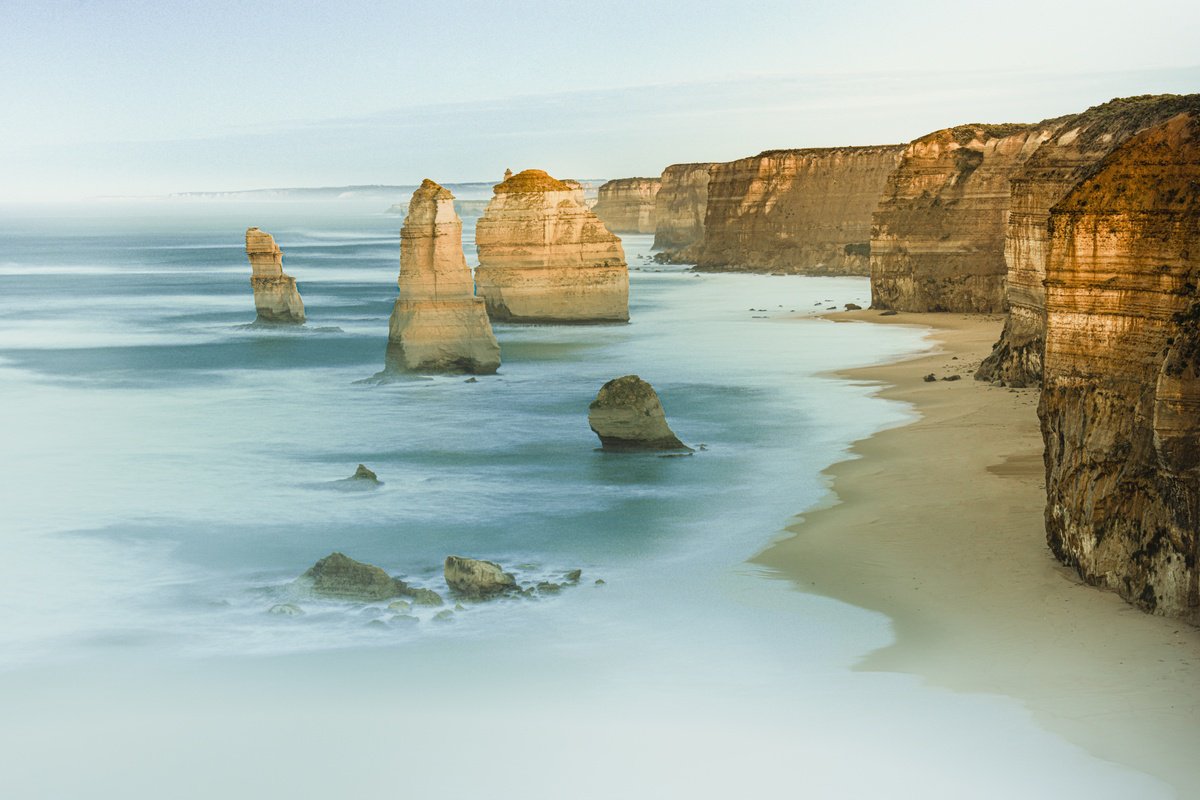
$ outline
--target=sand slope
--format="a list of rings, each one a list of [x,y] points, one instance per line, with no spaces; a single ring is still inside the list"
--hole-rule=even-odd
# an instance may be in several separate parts
[[[880,396],[913,404],[922,419],[855,444],[859,458],[828,469],[839,503],[810,513],[789,530],[795,535],[755,557],[803,589],[885,613],[894,620],[896,643],[865,658],[860,669],[913,673],[950,689],[1006,694],[1023,700],[1043,724],[1099,756],[1142,770],[1170,782],[1185,797],[1200,791],[1200,631],[1176,621],[1144,615],[1111,594],[1085,585],[1053,559],[1044,541],[1042,445],[1036,412],[1037,390],[1011,390],[978,383],[970,377],[1001,331],[1002,318],[953,314],[903,314],[886,318],[870,310],[830,315],[838,321],[925,325],[933,328],[941,352],[915,360],[845,372],[842,377],[886,384]],[[960,373],[962,380],[926,382],[921,378],[931,372],[941,377]]]

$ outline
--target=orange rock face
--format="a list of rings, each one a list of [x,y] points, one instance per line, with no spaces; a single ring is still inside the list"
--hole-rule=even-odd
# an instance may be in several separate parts
[[[1200,599],[1197,538],[1200,533],[1200,265],[1200,113],[1184,113],[1132,137],[1097,164],[1092,173],[1050,210],[1045,301],[1047,324],[1041,418],[1046,445],[1048,542],[1056,555],[1091,583],[1111,588],[1143,609],[1200,623]]]
[[[494,196],[476,227],[476,240],[479,262],[475,277],[479,295],[483,297],[492,320],[544,322],[612,322],[628,320],[628,271],[620,241],[585,204],[582,189],[537,170],[526,170],[494,186]]]
[[[668,166],[662,173],[655,203],[655,237],[653,248],[658,252],[654,260],[665,263],[694,263],[703,243],[710,174],[713,163],[688,163]]]
[[[770,271],[822,275],[868,275],[872,217],[888,179],[899,162],[903,145],[875,146],[768,151],[759,155],[713,166],[708,187],[703,239],[696,262],[701,269],[727,271]]]
[[[625,178],[609,181],[599,187],[597,204],[592,209],[609,230],[615,233],[632,233],[649,234],[655,232],[655,204],[660,185],[659,178]]]
[[[400,273],[398,281],[400,293],[389,320],[388,368],[417,371],[494,373],[500,364],[500,349],[489,322],[483,300],[474,295],[474,280],[462,251],[462,223],[455,211],[453,194],[427,178],[413,195],[401,233]]]
[[[1036,385],[1041,382],[1043,353],[1045,345],[1045,281],[1048,246],[1047,224],[1051,207],[1064,197],[1101,159],[1139,131],[1155,125],[1183,111],[1200,107],[1200,96],[1161,95],[1118,99],[1063,119],[1054,135],[1038,148],[1013,179],[1005,245],[1009,314],[1001,339],[978,373],[978,378],[1012,386]]]
[[[1010,196],[1010,181],[1033,152],[1059,128],[1054,120],[1034,125],[965,125],[934,132],[907,145],[897,170],[890,177],[874,219],[870,260],[873,307],[915,312],[946,311],[995,313],[1006,310],[1005,288],[1007,272],[1004,251]]]
[[[282,252],[271,235],[255,227],[247,228],[245,236],[246,252],[252,267],[251,285],[253,290],[258,322],[277,324],[302,324],[305,320],[305,309],[294,278],[285,274],[282,269]]]

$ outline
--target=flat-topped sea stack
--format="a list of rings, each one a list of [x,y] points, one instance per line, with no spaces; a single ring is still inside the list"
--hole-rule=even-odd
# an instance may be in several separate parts
[[[478,293],[485,301],[492,320],[504,321],[566,323],[623,322],[628,320],[628,271],[621,242],[586,205],[580,185],[557,180],[541,170],[525,170],[494,186],[494,195],[475,230],[479,264],[475,276]]]
[[[251,283],[257,312],[257,322],[275,324],[300,324],[305,322],[305,309],[294,279],[282,271],[282,253],[272,236],[256,227],[247,228],[245,236],[246,252],[252,267]]]
[[[703,243],[710,173],[713,162],[677,164],[668,166],[661,175],[659,189],[655,199],[655,237],[652,248],[657,251],[654,259],[661,263],[694,263]]]
[[[898,165],[905,145],[881,146],[775,150],[712,167],[708,189],[703,241],[697,256],[697,269],[712,271],[780,272],[817,275],[869,275],[872,218],[889,177]]]
[[[411,199],[401,233],[399,293],[390,318],[387,364],[390,370],[489,374],[496,371],[500,363],[500,349],[491,327],[483,300],[474,294],[474,281],[462,250],[462,222],[455,211],[453,193],[426,178]]]
[[[899,166],[889,180],[875,216],[870,246],[872,307],[915,312],[942,311],[996,313],[1006,310],[1005,287],[1007,272],[1004,250],[1010,195],[1010,182],[1033,152],[1058,129],[1055,120],[1037,124],[967,125],[941,130],[918,139],[906,147]]]
[[[1009,314],[1002,337],[976,377],[1012,386],[1028,386],[1040,384],[1045,343],[1045,281],[1050,208],[1067,194],[1103,158],[1139,131],[1157,124],[1181,112],[1200,108],[1200,96],[1159,95],[1117,99],[1064,119],[1053,136],[1038,148],[1013,179],[1005,245]]]
[[[1047,535],[1052,551],[1090,583],[1113,589],[1145,610],[1200,623],[1200,347],[1200,112],[1192,111],[1136,134],[1102,160],[1094,171],[1051,209],[1045,302],[1047,319],[1043,393],[1039,410],[1046,447]]]
[[[650,234],[655,233],[655,204],[660,185],[660,178],[623,178],[609,181],[599,187],[597,203],[592,207],[594,212],[609,230],[615,233],[629,233]]]
[[[603,449],[616,451],[691,450],[676,437],[667,422],[659,397],[651,385],[636,375],[627,375],[609,381],[603,385],[589,408],[588,421],[592,430],[600,438]]]

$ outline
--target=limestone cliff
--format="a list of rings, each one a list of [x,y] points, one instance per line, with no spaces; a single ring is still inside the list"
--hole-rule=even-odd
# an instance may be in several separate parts
[[[585,204],[582,187],[557,180],[540,170],[525,170],[494,186],[494,195],[475,230],[479,264],[476,273],[476,285],[493,320],[552,322],[607,322],[628,320],[628,271],[620,241]]]
[[[759,155],[711,167],[703,241],[697,259],[698,269],[729,271],[770,271],[823,275],[868,275],[872,216],[889,176],[897,166],[904,145],[766,151]]]
[[[257,321],[262,323],[299,324],[305,321],[304,307],[294,278],[285,274],[282,269],[282,252],[271,235],[255,227],[247,228],[245,236],[246,252],[252,267],[251,283],[257,312]]]
[[[611,232],[618,233],[637,233],[646,234],[655,232],[655,204],[660,185],[660,178],[624,178],[606,182],[599,187],[597,203],[593,207],[594,212]]]
[[[1200,112],[1192,111],[1141,132],[1112,152],[1050,211],[1045,305],[1047,318],[1043,395],[1039,409],[1046,448],[1048,542],[1056,555],[1091,583],[1111,588],[1143,609],[1200,623],[1200,599],[1197,538],[1200,533],[1200,275]]]
[[[1051,207],[1065,196],[1097,162],[1140,130],[1157,124],[1189,108],[1200,108],[1200,96],[1163,95],[1117,99],[1064,119],[1055,134],[1030,157],[1013,180],[1005,244],[1009,314],[1002,336],[990,357],[986,359],[976,377],[1013,386],[1036,385],[1041,380],[1045,333],[1044,281],[1046,277],[1047,223]]]
[[[414,193],[401,232],[399,296],[391,313],[387,357],[388,368],[420,371],[494,373],[500,364],[500,349],[489,322],[483,300],[474,295],[474,281],[462,250],[462,223],[455,211],[453,193],[427,178]]]
[[[653,247],[658,252],[654,260],[665,263],[694,263],[703,241],[709,182],[712,163],[686,163],[668,166],[661,175],[660,187],[655,200],[655,236]]]
[[[1004,253],[1011,180],[1034,151],[1058,129],[1057,120],[1031,125],[963,125],[931,133],[907,145],[897,169],[889,179],[874,220],[870,256],[873,307],[913,312],[944,311],[996,313],[1006,309],[1005,290],[1007,270]]]

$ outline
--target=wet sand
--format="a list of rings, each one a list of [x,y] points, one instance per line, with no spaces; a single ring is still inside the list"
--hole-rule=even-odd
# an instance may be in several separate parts
[[[939,347],[932,356],[839,373],[839,377],[879,384],[882,397],[911,404],[921,419],[854,444],[855,458],[827,469],[834,497],[797,520],[784,539],[754,558],[804,590],[884,613],[893,620],[895,643],[869,655],[857,668],[915,674],[935,685],[960,691],[1004,694],[1022,700],[1041,724],[1098,756],[1162,778],[1187,798],[1200,781],[1200,631],[1177,621],[1142,614],[1113,594],[1086,585],[1053,558],[1043,539],[1044,480],[1036,389],[1012,390],[973,381],[973,372],[999,335],[1003,317],[950,314],[903,314],[888,317],[866,310],[833,314],[829,318],[848,324],[916,324],[930,327]]]

